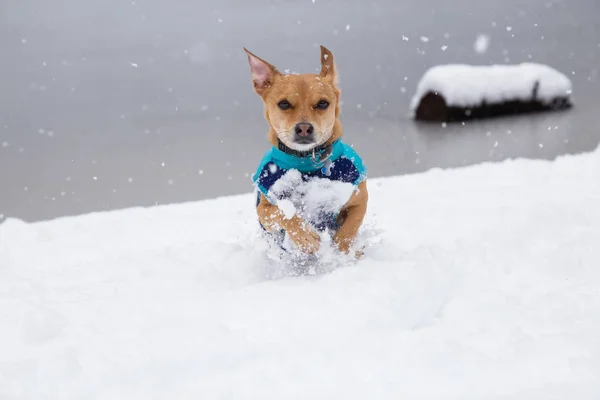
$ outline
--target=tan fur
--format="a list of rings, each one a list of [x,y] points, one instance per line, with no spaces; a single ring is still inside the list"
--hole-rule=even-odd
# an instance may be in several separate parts
[[[331,143],[342,136],[342,126],[339,120],[340,112],[340,91],[337,84],[337,73],[332,53],[321,45],[321,74],[283,75],[274,66],[257,57],[245,49],[249,59],[255,92],[263,99],[265,107],[265,117],[269,123],[269,141],[276,146],[279,138],[286,146],[294,148],[292,142],[293,130],[297,123],[308,122],[314,126],[316,143],[309,145],[313,147],[326,143]],[[306,252],[313,253],[319,249],[319,237],[306,222],[297,216],[287,220],[278,207],[270,203],[262,194],[257,210],[258,217],[263,226],[270,231],[285,229],[294,243]],[[342,209],[340,215],[341,226],[334,237],[334,241],[341,252],[348,253],[366,214],[368,196],[366,180],[359,184],[357,189]],[[314,107],[321,100],[329,101],[330,106],[323,111]],[[293,107],[288,110],[281,110],[277,104],[286,99]],[[360,257],[360,251],[355,254]]]

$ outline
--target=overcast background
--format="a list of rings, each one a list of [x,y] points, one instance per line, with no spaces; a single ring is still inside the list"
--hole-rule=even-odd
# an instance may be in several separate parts
[[[188,201],[252,191],[250,177],[268,146],[261,102],[252,91],[243,46],[285,71],[310,72],[319,69],[319,43],[328,47],[334,54],[341,77],[345,139],[364,157],[371,177],[413,173],[436,167],[446,168],[516,157],[545,158],[595,149],[600,139],[597,117],[600,113],[600,3],[596,0],[547,1],[541,0],[468,1],[400,0],[359,1],[323,0],[273,0],[167,1],[155,0],[0,0],[0,179],[0,214],[30,221],[118,208]],[[409,103],[418,81],[428,67],[443,63],[517,63],[525,61],[546,63],[568,75],[573,80],[576,105],[571,111],[448,126],[416,124],[407,117]],[[491,38],[486,53],[475,52],[474,42],[481,33]]]

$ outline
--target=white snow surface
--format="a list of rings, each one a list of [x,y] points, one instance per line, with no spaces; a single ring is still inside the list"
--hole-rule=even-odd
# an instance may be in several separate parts
[[[269,279],[271,269],[280,267],[268,258],[266,242],[260,237],[251,194],[185,204],[99,213],[30,224],[11,218],[0,226],[0,399],[579,399],[600,399],[600,151],[588,154],[562,157],[555,161],[516,160],[446,171],[434,170],[417,175],[369,180],[370,204],[362,236],[378,237],[358,262],[340,262],[330,271],[320,275]]]
[[[411,101],[410,110],[415,111],[419,104],[422,97],[429,92],[439,93],[444,97],[448,105],[462,107],[478,105],[484,101],[491,103],[513,100],[531,101],[534,86],[538,81],[537,99],[545,103],[549,103],[556,97],[571,97],[572,85],[568,77],[553,68],[546,65],[533,63],[524,63],[515,65],[493,65],[489,66],[479,65],[452,64],[435,66],[426,71],[417,86],[416,92]]]

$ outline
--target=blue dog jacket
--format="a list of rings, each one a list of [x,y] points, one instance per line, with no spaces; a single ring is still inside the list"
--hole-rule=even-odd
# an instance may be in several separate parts
[[[355,187],[366,178],[366,169],[361,159],[355,151],[340,140],[338,140],[331,145],[331,153],[326,149],[304,157],[289,154],[275,147],[270,148],[264,156],[256,172],[252,178],[257,190],[256,204],[258,207],[261,193],[273,204],[290,197],[291,193],[275,193],[271,190],[274,184],[291,170],[296,170],[300,173],[302,181],[306,182],[314,178],[321,178],[351,184]],[[328,228],[333,230],[337,228],[337,214],[318,217],[316,229],[322,231]],[[330,154],[329,158],[324,154]]]

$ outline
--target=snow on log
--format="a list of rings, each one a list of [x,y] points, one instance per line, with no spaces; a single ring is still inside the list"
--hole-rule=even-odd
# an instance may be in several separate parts
[[[412,99],[410,107],[414,118],[423,121],[453,122],[479,118],[486,118],[504,115],[564,109],[572,107],[572,85],[567,76],[546,65],[531,63],[525,63],[517,65],[476,66],[460,64],[441,65],[430,68],[424,75],[418,84],[416,92]]]

